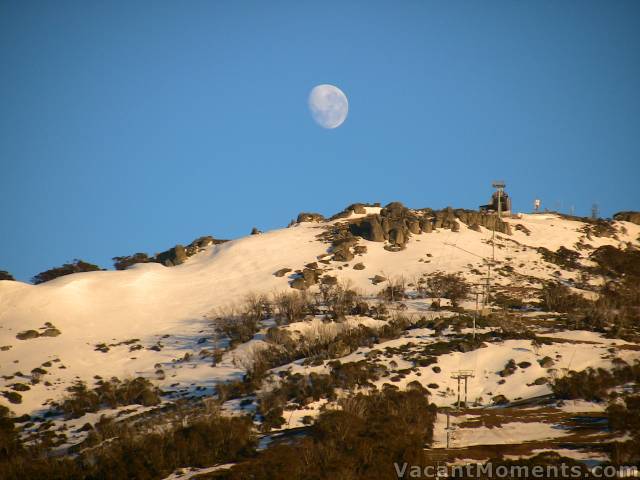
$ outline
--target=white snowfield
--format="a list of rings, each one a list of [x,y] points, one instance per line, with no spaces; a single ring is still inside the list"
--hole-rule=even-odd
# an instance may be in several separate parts
[[[29,384],[30,390],[21,392],[22,403],[10,404],[1,396],[0,402],[9,406],[16,414],[35,413],[49,400],[59,400],[71,382],[81,379],[92,385],[94,376],[123,378],[142,375],[153,379],[158,363],[165,369],[188,352],[193,353],[212,346],[205,338],[210,330],[211,312],[237,302],[250,293],[271,293],[290,290],[288,276],[276,277],[273,273],[282,268],[300,269],[328,251],[329,245],[316,238],[330,222],[296,224],[292,227],[246,237],[207,248],[176,267],[165,267],[159,264],[138,264],[125,271],[109,271],[73,274],[36,286],[20,282],[0,281],[0,392],[9,391],[14,383]],[[469,271],[473,268],[485,271],[482,258],[491,257],[490,231],[476,232],[461,224],[460,232],[441,230],[412,236],[405,250],[398,252],[385,251],[382,243],[360,240],[359,244],[367,246],[368,252],[349,262],[322,266],[330,274],[373,296],[385,285],[372,285],[371,278],[376,274],[391,278],[404,277],[409,283],[423,275],[436,271],[461,272],[471,280],[478,281],[481,277]],[[554,251],[561,246],[571,248],[580,240],[595,247],[607,244],[620,246],[630,242],[638,246],[640,226],[626,222],[617,222],[618,238],[598,237],[588,240],[579,230],[584,224],[550,215],[524,215],[508,222],[524,225],[531,232],[529,236],[514,228],[511,236],[497,234],[496,259],[509,262],[517,273],[550,279],[559,267],[545,263],[534,248],[542,246]],[[210,392],[215,383],[242,374],[242,366],[227,356],[215,369],[203,362],[185,362],[157,383],[163,388],[176,383],[180,387],[203,386]],[[62,333],[58,336],[18,340],[15,335],[26,330],[43,331],[47,321]],[[105,353],[96,350],[97,344],[111,345],[135,339],[143,348],[131,352],[127,344],[113,346]],[[46,370],[39,383],[31,386],[29,375],[37,366]],[[353,264],[363,262],[365,270],[353,270]],[[573,278],[571,272],[563,272],[563,279]],[[162,348],[150,350],[158,341]],[[575,362],[584,363],[578,354]]]

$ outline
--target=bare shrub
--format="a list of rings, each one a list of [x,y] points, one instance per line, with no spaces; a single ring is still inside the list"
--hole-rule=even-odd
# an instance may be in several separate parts
[[[291,291],[287,292],[282,292],[274,294],[273,298],[273,302],[275,306],[275,316],[276,322],[280,325],[301,320],[308,312],[313,310],[311,300],[306,291]]]
[[[460,300],[465,299],[469,293],[470,289],[469,285],[460,274],[446,274],[442,272],[435,272],[427,277],[426,282],[426,290],[430,297],[437,299],[437,306],[441,307],[441,298],[448,298],[451,302],[452,306],[457,307]]]

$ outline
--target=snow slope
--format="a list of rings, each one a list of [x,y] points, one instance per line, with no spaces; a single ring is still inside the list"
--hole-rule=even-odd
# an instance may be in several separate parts
[[[0,390],[5,392],[13,382],[29,383],[30,371],[38,366],[46,370],[41,382],[22,393],[23,403],[10,406],[18,414],[36,412],[49,399],[58,399],[70,383],[78,378],[89,381],[96,375],[124,377],[138,375],[153,377],[158,365],[171,365],[186,353],[210,346],[206,341],[198,344],[212,321],[206,317],[214,310],[236,302],[248,293],[270,293],[289,289],[288,277],[274,277],[273,272],[285,267],[299,269],[326,253],[330,245],[316,238],[329,223],[300,223],[293,227],[250,236],[207,248],[181,265],[169,268],[156,264],[139,264],[125,271],[108,271],[73,274],[37,286],[0,280]],[[462,272],[469,278],[479,280],[468,270],[483,268],[482,258],[491,256],[490,232],[484,229],[478,233],[461,224],[460,232],[438,230],[428,234],[413,235],[405,250],[398,252],[384,251],[383,244],[361,240],[359,244],[368,246],[368,252],[345,264],[333,262],[326,266],[327,272],[353,284],[365,293],[374,294],[382,287],[372,285],[370,278],[377,274],[390,278],[402,276],[409,281],[432,271]],[[534,248],[540,246],[554,250],[563,245],[570,248],[580,239],[595,247],[606,244],[638,243],[640,226],[625,222],[616,222],[627,231],[618,235],[618,240],[606,237],[587,240],[579,230],[584,224],[550,215],[525,215],[508,221],[524,225],[531,231],[530,235],[515,230],[512,236],[498,235],[496,258],[504,261],[508,256],[516,272],[548,279],[558,267],[544,263]],[[214,369],[203,363],[185,361],[180,372],[173,372],[162,385],[176,384],[213,386],[216,382],[239,374],[243,370],[231,358]],[[15,334],[30,329],[42,331],[47,321],[61,331],[60,336],[18,340]],[[131,352],[128,345],[113,346],[105,353],[95,350],[98,343],[115,344],[130,340],[143,348]],[[358,262],[365,263],[365,270],[355,270],[351,267]],[[149,348],[159,343],[158,351]]]

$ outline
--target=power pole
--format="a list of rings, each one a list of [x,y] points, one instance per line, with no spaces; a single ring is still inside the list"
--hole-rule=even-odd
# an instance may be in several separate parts
[[[599,217],[599,207],[597,203],[595,203],[592,205],[591,212],[591,217],[593,220],[597,220]]]

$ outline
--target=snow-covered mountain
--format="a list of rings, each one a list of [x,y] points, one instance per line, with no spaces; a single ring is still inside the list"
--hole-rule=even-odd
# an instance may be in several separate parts
[[[425,389],[434,405],[448,410],[457,400],[457,371],[469,370],[468,399],[477,409],[456,415],[457,433],[449,441],[464,449],[465,458],[488,458],[476,450],[483,445],[528,445],[531,453],[553,442],[572,441],[563,425],[576,413],[603,412],[606,405],[583,402],[569,406],[558,403],[542,417],[520,409],[515,417],[499,419],[497,429],[483,427],[495,404],[529,401],[551,394],[554,379],[590,368],[613,369],[640,359],[638,343],[569,325],[571,317],[538,308],[544,285],[557,285],[586,299],[595,300],[605,280],[593,255],[608,245],[618,252],[635,252],[640,245],[640,225],[627,221],[594,221],[550,213],[509,215],[500,222],[495,214],[461,211],[410,210],[394,203],[384,208],[359,205],[327,220],[317,214],[303,214],[289,227],[207,246],[175,266],[141,262],[121,271],[100,271],[71,274],[37,285],[0,280],[0,400],[17,416],[31,419],[20,432],[25,440],[41,438],[43,425],[60,437],[53,444],[63,451],[87,438],[86,424],[96,424],[104,414],[126,421],[129,416],[154,412],[157,405],[102,406],[63,416],[57,406],[71,395],[69,388],[81,381],[91,390],[109,379],[146,378],[161,391],[161,407],[181,399],[215,397],[227,414],[250,413],[260,429],[267,393],[285,379],[309,378],[313,375],[337,375],[335,360],[353,366],[368,364],[367,388]],[[317,398],[287,399],[282,419],[270,427],[282,431],[303,428],[327,406],[337,409],[335,400],[323,394]],[[457,274],[470,290],[453,304],[438,298],[425,285],[440,274]],[[266,298],[257,323],[234,339],[221,327],[227,320],[240,321],[248,299]],[[277,299],[300,290],[317,312],[284,321],[270,310],[288,308]],[[328,292],[337,285],[357,294],[359,304],[343,315],[326,316]],[[257,384],[247,383],[247,372],[254,372],[262,351],[281,352],[269,361]],[[447,441],[443,413],[437,415],[432,448],[445,448]],[[484,302],[489,271],[492,296],[472,330],[471,319]],[[363,389],[360,385],[342,389],[344,395]],[[589,451],[575,457],[585,459],[597,454]]]
[[[216,311],[230,307],[248,294],[270,294],[290,289],[291,278],[308,264],[330,256],[331,244],[321,235],[333,226],[380,212],[380,208],[366,207],[367,212],[331,221],[300,222],[289,227],[210,246],[190,258],[183,264],[171,268],[155,263],[137,264],[124,271],[103,271],[72,274],[38,285],[0,280],[0,390],[17,381],[12,377],[17,371],[26,375],[46,362],[56,361],[43,377],[50,385],[41,382],[22,394],[23,402],[10,406],[18,413],[31,413],[43,407],[46,400],[60,397],[69,383],[79,378],[90,382],[93,375],[123,377],[137,375],[153,377],[156,364],[164,364],[202,346],[198,341],[203,338]],[[367,250],[350,261],[319,263],[322,274],[333,276],[370,296],[374,296],[384,287],[371,281],[377,275],[389,279],[404,278],[406,283],[416,282],[423,275],[438,271],[462,273],[469,281],[482,282],[486,272],[485,260],[492,257],[492,231],[482,227],[475,230],[462,223],[458,232],[441,228],[412,236],[402,251],[389,251],[384,248],[388,242],[359,241]],[[585,223],[553,214],[524,214],[504,220],[511,225],[512,235],[497,234],[495,257],[497,262],[510,265],[513,271],[507,275],[496,275],[497,284],[537,287],[530,277],[546,280],[557,277],[558,266],[544,261],[538,250],[541,246],[551,251],[580,244],[588,247],[638,245],[640,226],[629,222],[614,222],[615,236],[587,237]],[[229,363],[225,367],[197,369],[160,383],[200,383],[209,386],[241,371]],[[18,340],[15,335],[30,330],[43,332],[50,323],[60,335]],[[576,272],[562,271],[560,278],[566,281],[576,280]],[[279,277],[273,274],[284,268],[292,268],[292,273]],[[96,348],[100,344],[117,345],[104,352]],[[142,345],[142,349],[129,352],[131,344]],[[583,250],[584,262],[588,263],[588,248]],[[361,271],[352,268],[359,263],[365,266]],[[162,346],[159,351],[150,349],[159,342]]]

